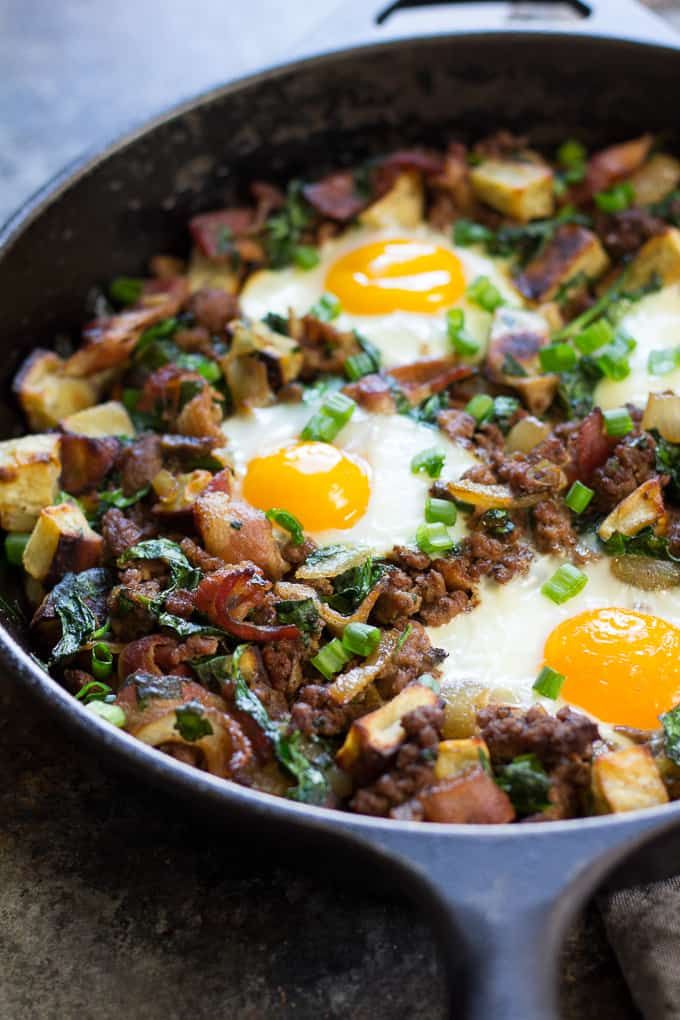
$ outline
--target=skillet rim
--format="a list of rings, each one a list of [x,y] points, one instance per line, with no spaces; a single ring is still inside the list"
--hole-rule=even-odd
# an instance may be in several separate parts
[[[34,661],[0,622],[0,662],[26,688],[63,722],[66,728],[81,735],[85,743],[104,750],[109,757],[124,768],[138,770],[167,789],[229,807],[252,818],[333,835],[378,836],[382,833],[412,834],[433,840],[443,836],[474,840],[484,836],[495,841],[574,833],[576,827],[591,832],[619,830],[620,840],[655,820],[668,822],[657,831],[670,827],[680,816],[680,801],[626,813],[521,825],[509,823],[491,825],[417,822],[377,818],[304,804],[242,786],[230,780],[218,778],[161,753],[93,715]],[[670,56],[680,53],[680,39],[677,44],[623,39],[611,35],[511,29],[488,32],[462,31],[401,38],[335,49],[272,64],[174,103],[151,117],[141,119],[107,142],[91,147],[60,170],[22,203],[0,228],[0,263],[23,233],[70,188],[75,186],[101,164],[157,128],[196,109],[256,83],[317,66],[406,45],[443,44],[458,39],[491,45],[506,45],[509,37],[528,43],[539,41],[647,52],[651,60],[655,52]]]

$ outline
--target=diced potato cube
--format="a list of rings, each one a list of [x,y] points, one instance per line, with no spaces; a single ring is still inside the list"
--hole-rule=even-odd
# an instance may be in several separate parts
[[[435,777],[439,780],[458,775],[473,767],[477,767],[490,758],[486,742],[482,738],[474,736],[467,739],[449,740],[440,742],[435,766]]]
[[[36,430],[55,426],[63,418],[94,404],[97,399],[97,389],[91,380],[64,376],[64,363],[55,352],[37,349],[25,362],[14,380],[13,388],[32,428]]]
[[[553,213],[554,205],[553,178],[552,170],[545,163],[504,159],[487,159],[471,170],[470,178],[474,192],[479,199],[504,214],[522,222],[527,222],[533,219],[548,217]]]
[[[425,820],[429,822],[475,824],[499,824],[511,822],[515,817],[515,810],[506,793],[501,790],[490,775],[479,766],[443,780],[420,796]]]
[[[69,572],[80,572],[98,565],[103,543],[102,537],[92,530],[81,509],[70,501],[46,507],[42,510],[23,553],[23,566],[29,575],[37,580],[53,583]]]
[[[621,813],[666,803],[670,799],[650,749],[644,746],[635,746],[630,748],[603,755],[595,760],[592,771],[592,789],[596,810],[600,813]]]
[[[515,282],[521,293],[530,300],[538,302],[549,302],[558,292],[561,287],[580,276],[589,280],[598,278],[608,267],[609,259],[599,239],[592,231],[576,224],[564,224],[558,228],[552,238],[535,258],[530,261],[518,275]]]
[[[60,424],[63,431],[75,434],[96,438],[111,436],[118,437],[134,437],[135,429],[131,419],[124,405],[117,401],[109,401],[83,410],[64,418]]]
[[[354,721],[343,745],[337,755],[337,761],[343,769],[351,770],[361,756],[368,754],[384,758],[397,749],[404,739],[405,734],[400,721],[405,715],[417,708],[438,703],[439,697],[431,688],[417,683],[406,687],[394,698],[378,709]]]
[[[411,171],[399,174],[390,190],[381,198],[372,204],[358,217],[362,225],[378,229],[394,227],[415,227],[424,220],[424,194],[421,175],[417,172]]]
[[[633,186],[636,204],[647,205],[660,201],[676,188],[680,180],[680,161],[671,155],[664,153],[655,153],[629,178],[629,183]]]
[[[633,536],[646,527],[658,524],[665,519],[665,511],[660,480],[656,477],[644,482],[615,507],[600,525],[598,533],[601,539],[608,540],[616,532],[628,537]]]
[[[60,450],[60,438],[57,434],[25,436],[0,442],[0,526],[9,531],[30,531],[42,508],[53,503],[57,496],[61,469]]]
[[[626,279],[626,289],[633,289],[647,285],[652,277],[658,276],[664,286],[680,281],[680,230],[674,227],[669,227],[665,232],[649,239],[640,249],[630,266],[629,274]]]
[[[188,267],[187,275],[189,283],[190,292],[193,293],[204,288],[222,289],[230,293],[236,293],[238,286],[238,277],[229,264],[211,260],[194,248]]]
[[[558,383],[557,375],[541,375],[539,352],[550,340],[548,326],[543,316],[533,311],[502,306],[494,312],[486,360],[487,373],[495,381],[511,387],[517,391],[532,414],[543,414],[550,405],[555,395]]]

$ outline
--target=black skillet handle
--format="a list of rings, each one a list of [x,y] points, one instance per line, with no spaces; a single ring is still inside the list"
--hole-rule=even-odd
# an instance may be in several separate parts
[[[334,12],[320,23],[295,49],[301,55],[388,40],[469,31],[566,31],[598,36],[611,36],[658,43],[672,43],[674,34],[667,24],[636,0],[521,0],[517,2],[497,3],[492,0],[342,0]]]
[[[509,827],[469,826],[454,836],[444,826],[382,827],[368,839],[381,858],[381,869],[430,917],[443,953],[449,989],[449,1017],[464,1020],[558,1020],[558,968],[561,948],[570,923],[597,886],[621,861],[658,832],[678,822],[620,816],[604,824],[602,820]],[[367,831],[355,833],[365,845]]]

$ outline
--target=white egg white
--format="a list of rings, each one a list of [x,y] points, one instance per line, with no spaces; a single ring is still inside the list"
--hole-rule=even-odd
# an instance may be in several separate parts
[[[357,409],[351,421],[341,430],[333,445],[362,459],[369,468],[371,493],[366,513],[350,528],[308,533],[320,544],[367,545],[377,553],[388,553],[396,544],[412,543],[418,526],[423,523],[425,504],[432,481],[426,474],[414,474],[411,469],[411,458],[425,450],[435,448],[446,454],[441,480],[456,479],[477,461],[473,453],[452,443],[439,431],[401,415],[375,415]],[[225,422],[224,428],[239,484],[251,459],[271,452],[298,438],[303,427],[314,412],[314,406],[303,404],[279,404],[232,417]],[[450,533],[455,538],[465,532],[461,517]]]
[[[551,712],[561,704],[538,697],[532,688],[543,662],[543,650],[549,635],[563,621],[589,610],[608,607],[627,608],[653,615],[680,626],[680,588],[653,592],[643,591],[618,580],[611,572],[609,559],[604,558],[581,567],[589,579],[581,593],[562,605],[557,605],[540,592],[542,584],[550,578],[563,561],[554,556],[541,556],[534,560],[528,573],[503,585],[487,580],[480,585],[480,604],[470,612],[459,615],[443,626],[428,629],[432,644],[444,649],[449,655],[442,665],[443,687],[450,697],[472,685],[476,691],[491,690],[495,700],[526,706],[539,701]]]
[[[263,270],[251,275],[240,296],[241,307],[247,316],[258,319],[270,312],[286,315],[291,307],[297,314],[306,314],[327,289],[324,282],[329,269],[337,259],[349,251],[367,244],[395,237],[432,242],[455,253],[461,262],[467,285],[480,276],[487,276],[498,289],[508,303],[518,306],[524,302],[512,284],[506,259],[492,258],[485,254],[480,247],[455,247],[448,236],[424,224],[416,228],[378,231],[360,227],[352,228],[323,244],[319,249],[320,263],[312,271],[289,267],[279,270]],[[397,312],[373,315],[352,315],[343,312],[333,323],[340,330],[357,329],[381,351],[384,365],[389,368],[408,363],[423,357],[445,355],[451,351],[446,331],[446,316],[444,310],[433,314]],[[478,359],[483,356],[492,316],[463,297],[456,305],[465,311],[466,332],[480,344]]]
[[[662,376],[649,374],[647,367],[649,354],[653,351],[680,346],[680,285],[674,284],[642,298],[621,321],[619,328],[636,341],[636,346],[629,357],[630,373],[626,379],[616,382],[604,379],[598,384],[594,395],[595,403],[606,409],[623,406],[627,401],[641,407],[645,405],[649,393],[670,390],[680,391],[680,368]]]

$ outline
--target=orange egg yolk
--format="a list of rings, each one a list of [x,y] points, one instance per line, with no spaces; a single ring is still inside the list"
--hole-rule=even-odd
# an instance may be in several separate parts
[[[348,252],[331,265],[326,277],[325,287],[339,298],[344,310],[352,314],[375,315],[397,311],[431,313],[452,306],[465,292],[465,278],[460,260],[451,251],[429,242],[403,239],[391,239],[364,245]]]
[[[646,729],[659,727],[658,716],[680,702],[680,629],[657,617],[628,609],[605,608],[584,612],[563,622],[551,632],[545,646],[545,663],[567,677],[560,692],[564,700],[584,709],[604,722]]]
[[[243,495],[251,505],[264,510],[276,507],[285,509],[297,517],[305,529],[314,532],[332,529],[348,529],[363,516],[367,508],[370,495],[370,468],[361,459],[322,442],[298,442],[251,460],[248,465],[243,484]]]

